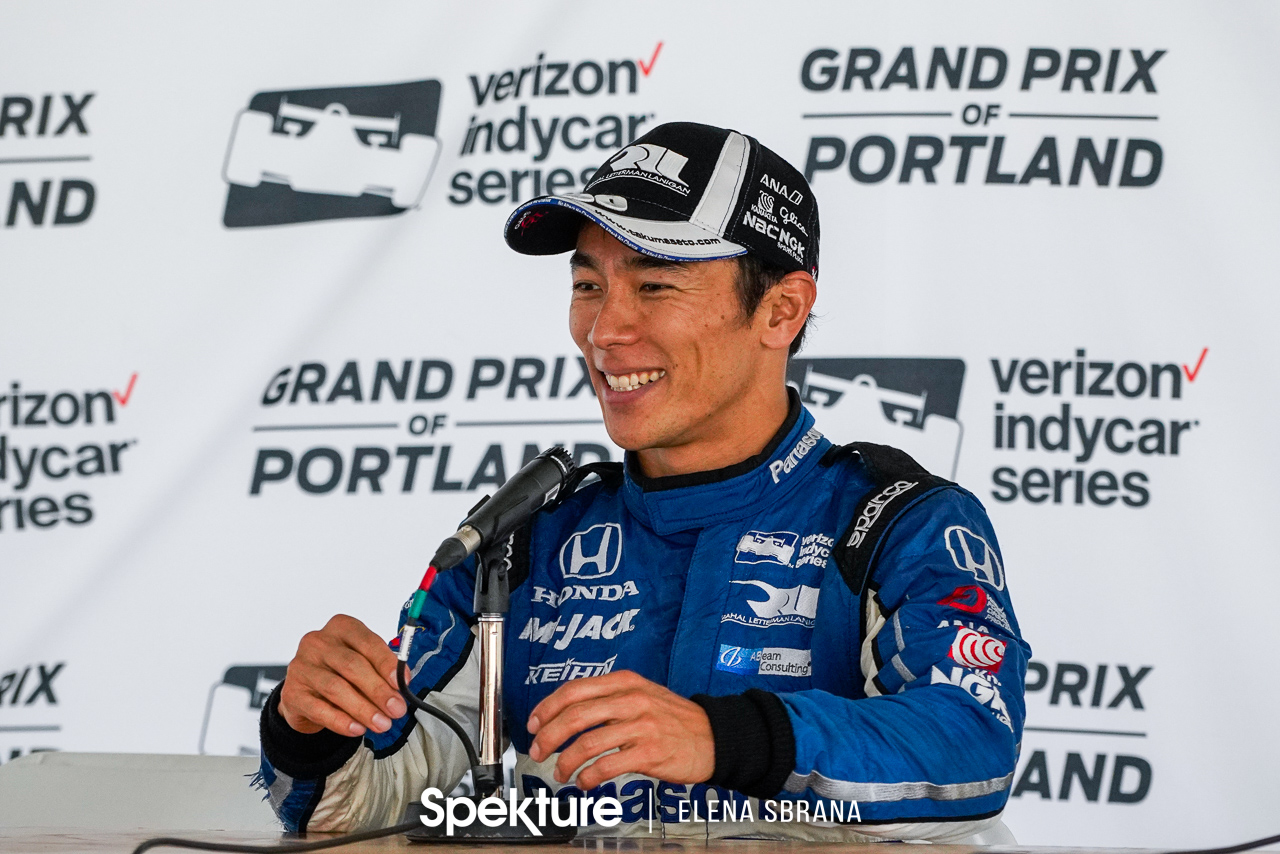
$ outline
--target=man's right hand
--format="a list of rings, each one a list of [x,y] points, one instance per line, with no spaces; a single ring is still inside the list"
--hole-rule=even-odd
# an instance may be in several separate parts
[[[308,633],[302,638],[295,656],[289,665],[281,693],[279,711],[290,728],[302,733],[315,733],[325,728],[345,736],[363,736],[367,729],[382,733],[390,728],[392,719],[406,715],[407,707],[398,690],[396,679],[397,657],[381,638],[352,616],[336,615],[321,630]]]

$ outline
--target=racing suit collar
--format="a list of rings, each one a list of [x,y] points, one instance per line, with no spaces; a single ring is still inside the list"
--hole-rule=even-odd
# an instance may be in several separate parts
[[[814,418],[801,404],[797,391],[788,387],[789,407],[787,418],[761,453],[736,464],[716,470],[657,478],[646,477],[639,469],[638,461],[631,451],[625,455],[625,478],[622,493],[629,510],[657,533],[663,535],[753,516],[791,492],[804,478],[803,473],[817,463],[831,444],[814,427]]]

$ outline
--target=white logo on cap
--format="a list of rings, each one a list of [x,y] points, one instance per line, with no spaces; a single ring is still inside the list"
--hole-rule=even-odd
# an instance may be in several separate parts
[[[588,204],[593,204],[619,212],[626,212],[628,205],[627,198],[615,195],[598,195],[573,193],[564,195],[563,198]]]
[[[681,171],[688,162],[688,158],[667,148],[649,143],[642,143],[629,146],[620,151],[609,164],[612,173],[611,177],[636,177],[654,182],[685,195],[689,192],[688,184],[680,177]]]

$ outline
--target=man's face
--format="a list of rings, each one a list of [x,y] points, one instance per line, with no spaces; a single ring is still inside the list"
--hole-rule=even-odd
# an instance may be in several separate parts
[[[593,385],[600,401],[608,433],[615,443],[628,450],[690,447],[705,443],[710,448],[734,433],[760,375],[766,352],[754,324],[743,317],[735,288],[736,260],[672,263],[634,252],[592,223],[582,228],[571,264],[574,278],[569,330],[591,369]]]

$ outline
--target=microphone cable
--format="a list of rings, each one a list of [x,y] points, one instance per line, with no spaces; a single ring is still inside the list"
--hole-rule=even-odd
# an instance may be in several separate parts
[[[171,837],[157,837],[145,840],[134,849],[132,854],[141,854],[153,848],[165,847],[242,854],[283,854],[316,851],[405,833],[422,827],[421,821],[412,821],[378,829],[351,833],[312,842],[293,842],[258,845],[212,842]],[[399,691],[409,705],[440,720],[457,736],[463,747],[472,768],[480,766],[477,750],[468,734],[452,717],[413,694],[407,683],[408,659],[416,627],[408,622],[402,634],[396,672]]]
[[[1207,849],[1197,849],[1174,851],[1168,854],[1233,854],[1280,842],[1280,834],[1236,845]]]
[[[409,832],[422,826],[421,821],[413,821],[378,829],[351,833],[331,838],[310,842],[255,845],[232,843],[211,842],[173,837],[157,837],[145,840],[134,849],[132,854],[141,854],[153,848],[166,847],[241,854],[282,854],[286,852],[310,852]]]

